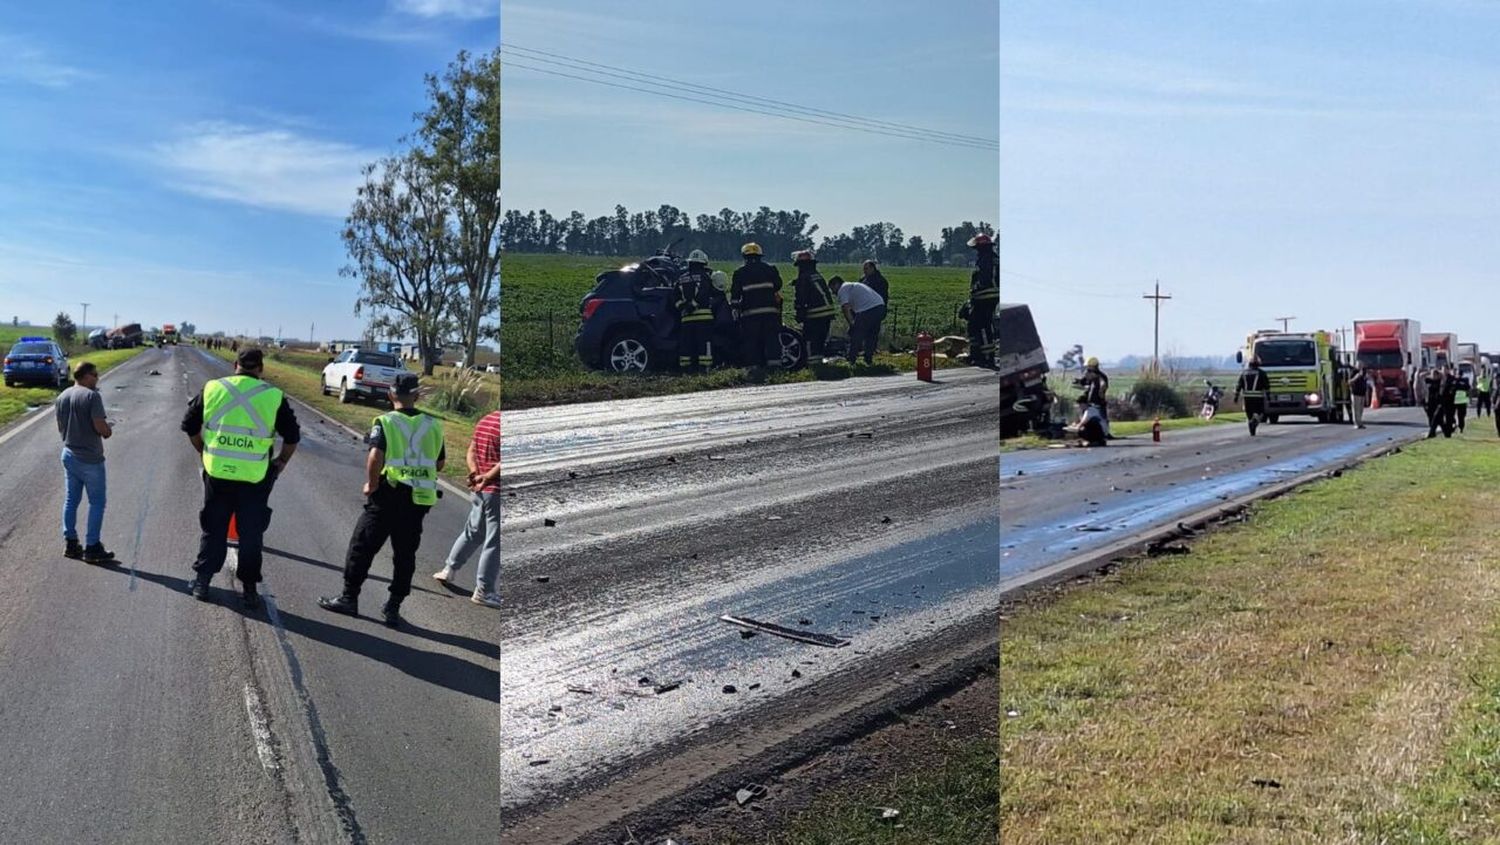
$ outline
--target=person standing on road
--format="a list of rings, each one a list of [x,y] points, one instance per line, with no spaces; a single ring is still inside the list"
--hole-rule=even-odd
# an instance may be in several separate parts
[[[798,272],[794,282],[795,294],[795,315],[802,328],[808,361],[823,358],[831,323],[838,310],[828,283],[818,271],[815,255],[811,250],[800,250],[791,255]]]
[[[1452,396],[1450,404],[1452,417],[1459,433],[1464,433],[1469,401],[1469,392],[1471,388],[1469,379],[1455,368],[1450,374],[1452,382]]]
[[[1445,367],[1434,366],[1428,372],[1425,378],[1426,395],[1424,409],[1429,419],[1429,428],[1428,439],[1435,438],[1437,430],[1442,427],[1445,437],[1452,437],[1452,423],[1450,417],[1449,381]]]
[[[969,300],[967,304],[967,332],[971,346],[970,361],[975,366],[991,368],[995,365],[996,345],[993,324],[999,297],[998,262],[993,241],[988,234],[980,233],[968,241],[967,245],[976,251],[976,267],[971,276],[971,287]]]
[[[752,242],[742,246],[743,265],[735,270],[731,281],[730,301],[737,309],[741,341],[744,347],[744,363],[750,367],[780,368],[782,353],[779,337],[781,308],[779,294],[783,283],[779,272],[774,266],[764,262],[762,247]]]
[[[1364,429],[1363,416],[1367,399],[1373,388],[1369,374],[1362,363],[1356,365],[1347,378],[1350,396],[1351,422],[1358,429]]]
[[[1492,372],[1484,371],[1478,377],[1475,384],[1476,406],[1476,419],[1480,418],[1491,412],[1492,381]]]
[[[886,306],[878,293],[863,282],[846,282],[836,277],[831,286],[844,316],[849,325],[849,346],[846,360],[853,365],[861,354],[867,366],[873,364],[873,356],[877,350],[880,326],[886,314]]]
[[[866,285],[881,297],[882,303],[889,307],[889,282],[879,270],[878,262],[874,259],[866,259],[862,265],[862,277],[860,282]]]
[[[1249,432],[1254,437],[1258,427],[1266,412],[1266,399],[1269,388],[1269,380],[1267,375],[1261,368],[1261,363],[1257,357],[1251,357],[1247,370],[1240,375],[1236,385],[1233,399],[1237,403],[1244,397],[1243,407],[1246,413]]]
[[[688,268],[676,281],[676,305],[680,318],[678,345],[680,370],[695,374],[703,369],[714,318],[712,277],[708,265],[708,257],[702,250],[694,249],[688,257]]]
[[[273,484],[286,467],[300,440],[300,428],[284,392],[263,381],[263,354],[261,349],[249,346],[236,354],[235,375],[207,381],[200,394],[192,399],[180,426],[201,455],[204,501],[199,516],[201,535],[191,592],[199,601],[210,601],[210,581],[222,569],[227,553],[227,532],[232,516],[239,532],[237,575],[242,584],[244,607],[259,607],[258,584],[262,579],[262,539],[270,514],[268,503]],[[281,452],[273,457],[276,435],[282,438]]]
[[[434,578],[446,585],[477,549],[479,554],[476,588],[471,598],[474,603],[499,608],[498,577],[500,562],[500,499],[499,484],[500,466],[501,412],[497,410],[489,413],[478,422],[466,454],[468,488],[472,491],[471,510],[463,531],[451,547],[443,569],[434,574]]]
[[[112,428],[108,422],[103,399],[97,390],[99,375],[96,365],[86,361],[79,364],[73,374],[74,384],[57,397],[55,404],[56,423],[63,445],[61,456],[65,479],[65,498],[62,519],[65,557],[82,560],[91,564],[113,563],[114,555],[102,546],[101,534],[106,502],[106,484],[105,461],[102,441],[112,436]],[[89,504],[84,543],[80,544],[77,528],[77,514],[85,491]]]
[[[382,614],[386,626],[396,628],[400,623],[399,606],[410,592],[425,515],[439,498],[437,479],[446,459],[441,421],[416,409],[420,381],[415,374],[405,373],[397,375],[388,393],[394,410],[375,418],[365,443],[369,446],[363,492],[367,499],[349,542],[344,571],[344,590],[339,596],[319,598],[319,606],[335,613],[358,616],[357,599],[375,556],[389,538],[393,555],[393,575]]]

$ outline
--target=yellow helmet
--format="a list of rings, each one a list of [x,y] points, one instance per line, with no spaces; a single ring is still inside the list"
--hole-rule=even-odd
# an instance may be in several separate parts
[[[1100,363],[1098,357],[1089,357],[1086,362],[1086,366],[1090,368],[1095,368],[1099,367]]]
[[[742,247],[741,252],[742,256],[747,256],[754,255],[759,256],[763,254],[762,248],[756,243],[752,242],[746,244]]]

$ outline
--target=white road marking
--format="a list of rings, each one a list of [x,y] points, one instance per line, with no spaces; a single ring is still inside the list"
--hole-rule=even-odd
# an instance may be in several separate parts
[[[263,704],[251,684],[247,682],[244,687],[244,698],[257,753],[264,769],[270,772],[277,771],[280,767],[272,746],[272,739]]]

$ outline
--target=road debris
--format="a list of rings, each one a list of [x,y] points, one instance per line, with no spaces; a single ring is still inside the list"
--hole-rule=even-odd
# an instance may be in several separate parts
[[[536,576],[535,581],[539,583],[547,583],[551,581],[550,576]]]
[[[738,691],[734,685],[730,684],[727,684],[722,687],[722,692],[725,694],[736,694]]]
[[[595,694],[593,689],[587,687],[574,685],[570,685],[566,688],[568,692],[580,694],[591,695]]]
[[[550,518],[544,518],[544,527],[554,527],[558,524],[554,519]]]
[[[736,801],[739,806],[744,806],[750,802],[759,798],[764,797],[767,793],[767,789],[763,785],[753,784],[748,787],[738,790],[736,794]]]
[[[528,765],[534,767],[546,765],[550,763],[550,759],[544,758],[541,759],[529,761]]]
[[[1280,789],[1282,785],[1278,780],[1270,778],[1256,778],[1251,780],[1252,785],[1262,788]]]
[[[671,682],[665,682],[655,685],[654,690],[655,694],[659,695],[676,690],[680,687],[680,682],[673,681]]]
[[[849,645],[849,640],[827,634],[799,631],[774,624],[730,615],[720,616],[720,621],[761,632],[819,646],[837,648]],[[800,625],[812,625],[811,620],[799,619]]]
[[[897,818],[901,815],[898,809],[887,807],[877,807],[873,808],[880,813],[880,818],[883,820],[892,820]]]

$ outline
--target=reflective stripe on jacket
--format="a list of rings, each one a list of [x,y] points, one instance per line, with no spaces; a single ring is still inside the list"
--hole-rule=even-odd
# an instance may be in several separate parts
[[[235,375],[209,381],[203,388],[203,441],[202,461],[205,472],[212,478],[253,483],[261,482],[266,475],[275,438],[274,423],[284,397],[279,389],[247,375]]]

